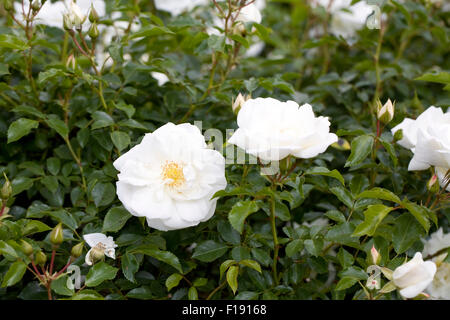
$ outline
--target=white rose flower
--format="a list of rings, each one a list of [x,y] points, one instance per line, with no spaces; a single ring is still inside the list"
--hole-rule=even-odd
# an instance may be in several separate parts
[[[417,252],[412,260],[395,269],[393,273],[393,282],[400,290],[401,295],[406,298],[413,298],[420,294],[433,280],[436,270],[436,264],[431,261],[423,261],[421,252]]]
[[[83,236],[83,237],[86,242],[91,248],[86,254],[85,259],[86,264],[91,265],[95,262],[95,258],[93,255],[103,254],[115,260],[115,249],[117,246],[113,240],[113,237],[105,235],[101,233],[90,233],[92,234],[87,234]]]
[[[262,21],[262,17],[260,12],[256,5],[254,3],[250,3],[252,4],[247,5],[240,9],[240,10],[235,20],[243,23],[254,22],[259,23]]]
[[[431,234],[429,239],[425,241],[423,239],[424,244],[424,248],[422,252],[423,256],[427,257],[428,256],[433,255],[441,250],[446,248],[450,248],[450,233],[446,234],[443,233],[443,231],[442,227],[435,232]]]
[[[433,126],[438,123],[442,123],[444,119],[444,113],[441,108],[431,106],[426,110],[414,120],[409,118],[405,118],[400,124],[391,129],[392,133],[393,134],[401,128],[403,132],[403,138],[397,142],[399,144],[404,147],[413,151],[414,152],[415,147],[417,143],[418,132],[422,130],[427,130],[428,126]]]
[[[341,36],[346,39],[350,39],[356,35],[356,31],[365,26],[367,18],[372,14],[373,10],[372,6],[367,4],[365,1],[361,1],[353,5],[351,5],[352,0],[319,0],[316,2],[329,11],[331,15],[331,23],[329,31],[336,36]],[[316,6],[315,1],[311,5]]]
[[[71,5],[71,1],[69,0],[60,1],[52,2],[48,0],[44,4],[38,14],[35,18],[35,23],[48,25],[49,26],[61,28],[63,27],[63,12],[68,11]],[[87,14],[92,4],[100,17],[105,15],[105,4],[104,0],[78,0],[76,4],[80,9],[80,14]],[[22,14],[22,3],[15,1],[14,4],[15,10],[18,14],[16,16],[17,19],[22,22],[25,20]],[[24,1],[24,5],[25,13],[27,13],[29,8],[30,1]]]
[[[170,12],[172,16],[176,16],[186,11],[190,11],[197,6],[206,5],[209,3],[209,0],[154,0],[154,2],[156,9]]]
[[[169,81],[169,79],[166,74],[158,72],[151,72],[152,77],[157,80],[159,86],[162,86]]]
[[[177,125],[169,123],[152,132],[145,135],[142,142],[120,157],[113,164],[118,171],[117,193],[119,198],[127,210],[133,215],[146,218],[148,225],[153,228],[164,231],[180,229],[194,226],[211,218],[214,213],[217,199],[211,200],[214,193],[225,188],[227,184],[225,176],[225,158],[217,151],[207,148],[203,135],[197,127],[187,123]]]
[[[445,186],[444,178],[446,173],[450,167],[450,112],[444,113],[442,109],[431,106],[425,111],[415,120],[406,118],[398,125],[391,130],[393,134],[401,128],[403,132],[403,138],[397,142],[402,146],[411,150],[414,154],[409,164],[408,170],[412,171],[417,170],[423,170],[427,169],[431,166],[435,166],[437,176],[438,176],[441,186]],[[450,186],[446,189],[450,192]]]
[[[248,100],[243,104],[238,114],[237,121],[239,128],[227,142],[238,146],[243,149],[248,153],[267,161],[280,160],[290,155],[300,158],[312,158],[325,151],[332,143],[337,142],[338,138],[335,134],[329,132],[330,122],[326,117],[315,117],[311,105],[305,104],[300,107],[296,102],[292,101],[282,102],[272,98],[259,98]]]
[[[438,265],[436,273],[433,280],[426,290],[430,295],[432,299],[439,299],[450,300],[450,263],[442,262]]]

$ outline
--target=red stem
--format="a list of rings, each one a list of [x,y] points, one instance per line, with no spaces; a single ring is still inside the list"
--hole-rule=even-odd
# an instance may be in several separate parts
[[[31,263],[33,267],[33,268],[38,276],[40,280],[43,280],[43,275],[41,275],[41,274],[38,270],[33,260],[32,259]]]
[[[3,214],[4,210],[6,206],[7,205],[3,203],[2,206],[1,210],[0,211],[0,218]]]
[[[52,253],[52,254],[50,266],[50,276],[53,272],[54,261],[55,255],[55,251],[53,248]]]
[[[56,278],[66,270],[73,261],[72,256],[69,260],[69,262],[55,275],[55,279]]]

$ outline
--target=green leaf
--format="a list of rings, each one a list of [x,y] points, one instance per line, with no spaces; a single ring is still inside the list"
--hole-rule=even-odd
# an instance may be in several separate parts
[[[188,299],[191,300],[198,300],[198,293],[196,288],[194,287],[190,287],[188,291]]]
[[[386,189],[376,187],[369,190],[364,191],[357,196],[358,199],[363,198],[372,198],[390,201],[401,204],[402,202],[399,197],[392,192]]]
[[[18,256],[14,248],[4,241],[2,240],[0,240],[0,254],[7,255],[9,255],[13,257],[14,258],[18,258]]]
[[[75,292],[73,288],[71,290],[68,286],[68,282],[72,281],[70,280],[68,275],[64,275],[53,281],[51,283],[51,289],[56,293],[60,295],[70,296],[74,295]]]
[[[351,167],[356,165],[360,163],[365,160],[367,156],[371,153],[373,146],[374,140],[372,136],[368,135],[363,135],[354,139],[351,144],[351,153],[345,164],[345,167]]]
[[[131,218],[131,214],[125,209],[121,207],[114,207],[109,210],[104,218],[102,232],[116,232],[122,229],[126,222]]]
[[[55,157],[49,157],[46,162],[47,166],[47,170],[53,175],[57,175],[60,169],[61,165],[60,159]]]
[[[253,260],[245,259],[240,261],[239,264],[246,266],[255,270],[259,272],[260,273],[262,273],[261,267],[260,267],[259,263]]]
[[[364,235],[373,236],[378,226],[388,213],[394,209],[392,207],[388,207],[383,205],[370,205],[364,213],[365,219],[362,223],[358,225],[352,235],[353,236],[360,236]]]
[[[97,183],[94,187],[91,192],[92,198],[94,202],[97,207],[109,205],[115,198],[116,194],[114,186],[110,183]]]
[[[30,134],[31,130],[36,128],[39,126],[39,122],[37,121],[24,118],[20,118],[12,123],[11,124],[8,129],[7,136],[7,143],[10,143],[18,140],[24,136]]]
[[[117,103],[113,103],[114,107],[124,112],[127,116],[127,117],[131,119],[134,114],[136,110],[135,109],[132,104],[127,104],[123,101],[122,100]]]
[[[231,266],[238,263],[234,260],[227,260],[223,262],[220,267],[220,279],[221,279],[226,270]]]
[[[153,25],[148,25],[148,26],[142,28],[138,31],[132,34],[133,35],[129,38],[132,39],[143,37],[151,37],[161,35],[174,35],[176,34],[166,27]]]
[[[25,177],[16,177],[18,178],[14,178],[11,183],[12,185],[13,193],[12,191],[12,196],[14,196],[22,192],[31,188],[33,184],[33,179],[32,179]]]
[[[227,252],[228,248],[225,244],[216,242],[212,240],[207,240],[196,247],[192,256],[192,258],[194,258],[203,262],[211,262],[215,260],[223,255]]]
[[[237,266],[231,266],[228,270],[226,276],[227,282],[234,294],[236,293],[238,286],[238,281],[239,267]]]
[[[341,246],[337,255],[337,257],[342,267],[343,268],[345,269],[353,265],[354,261],[352,254],[351,254]]]
[[[0,76],[1,76],[5,75],[10,74],[8,69],[8,65],[6,64],[0,63]]]
[[[65,122],[61,120],[58,116],[54,115],[49,115],[47,121],[46,119],[46,123],[60,135],[63,139],[67,139],[68,137],[69,130]]]
[[[72,300],[104,300],[104,297],[94,290],[88,289],[87,290],[83,290],[75,294],[71,299]]]
[[[340,279],[336,286],[335,290],[339,291],[340,290],[344,290],[349,288],[353,286],[358,280],[354,278],[347,277],[343,277],[345,278]]]
[[[49,215],[53,217],[59,222],[60,222],[71,229],[73,231],[75,231],[78,227],[78,225],[76,221],[73,216],[63,209],[61,209],[49,213]]]
[[[249,43],[247,39],[238,34],[233,34],[230,38],[235,41],[241,44],[246,48],[249,48]]]
[[[111,133],[111,139],[114,145],[118,150],[119,152],[121,151],[130,145],[131,141],[131,140],[128,134],[124,132],[116,131],[115,131]]]
[[[178,286],[179,284],[179,283],[183,277],[181,274],[175,273],[166,278],[165,285],[166,286],[168,291],[169,291],[173,288]]]
[[[286,246],[286,255],[289,257],[291,257],[302,250],[303,250],[304,247],[303,240],[299,239],[296,239],[292,241]]]
[[[182,273],[183,271],[179,260],[177,256],[170,252],[157,249],[146,246],[142,246],[135,249],[133,249],[131,253],[141,253],[152,257],[169,265],[170,265],[180,272]]]
[[[275,216],[279,218],[280,220],[285,221],[289,221],[291,218],[290,212],[288,207],[280,201],[277,200],[275,203]]]
[[[201,287],[207,285],[208,281],[208,279],[206,278],[202,278],[202,277],[200,278],[196,278],[193,282],[193,286],[197,287]]]
[[[115,278],[117,273],[119,269],[111,266],[104,262],[100,262],[91,267],[86,277],[85,285],[89,287],[94,287],[99,285],[103,282],[107,280],[112,280]]]
[[[401,254],[405,252],[417,241],[422,237],[423,233],[423,229],[414,217],[408,214],[403,214],[395,220],[394,228],[392,236],[392,241],[394,249],[397,253],[397,254]]]
[[[311,169],[310,169],[305,172],[306,175],[319,175],[332,177],[340,181],[343,186],[345,185],[345,181],[341,174],[335,169],[331,171],[324,167],[315,167]]]
[[[440,83],[445,84],[450,84],[450,72],[449,72],[441,71],[443,72],[427,73],[426,73],[419,77],[414,80],[419,80],[423,81]]]
[[[323,247],[324,243],[323,239],[319,238],[317,239],[308,239],[304,241],[304,245],[306,250],[312,255],[317,257],[318,256],[321,254]]]
[[[134,254],[127,253],[123,255],[121,259],[121,263],[122,271],[125,277],[130,281],[136,283],[135,276],[134,276],[137,271],[138,271],[139,267],[139,263]]]
[[[9,34],[0,34],[0,47],[12,49],[16,49],[22,51],[28,49],[29,47],[25,40],[13,35]]]
[[[41,86],[41,85],[46,83],[47,81],[51,79],[59,76],[66,77],[67,75],[67,73],[60,69],[52,68],[51,69],[44,71],[40,72],[39,74],[37,83]]]
[[[94,119],[94,123],[92,124],[91,129],[93,130],[106,127],[111,126],[115,123],[113,119],[110,115],[105,112],[101,111],[97,111],[92,114],[92,118]]]
[[[405,208],[413,215],[422,226],[425,230],[427,233],[430,227],[430,222],[428,219],[428,214],[427,210],[416,204],[405,199],[402,203]]]
[[[225,37],[212,34],[208,39],[208,45],[212,50],[220,52],[224,52],[225,48]]]
[[[329,189],[338,199],[348,207],[350,208],[353,207],[353,198],[351,194],[348,190],[341,186],[337,186]]]
[[[242,234],[243,229],[245,220],[250,214],[257,212],[259,208],[258,204],[254,201],[240,201],[235,204],[232,208],[228,216],[229,221],[235,230]]]
[[[27,266],[24,262],[20,261],[15,261],[10,267],[3,278],[2,287],[8,287],[13,285],[19,282],[25,274]]]
[[[45,185],[45,186],[51,193],[55,193],[57,191],[59,183],[58,184],[58,179],[54,176],[46,176],[41,179],[41,183]]]

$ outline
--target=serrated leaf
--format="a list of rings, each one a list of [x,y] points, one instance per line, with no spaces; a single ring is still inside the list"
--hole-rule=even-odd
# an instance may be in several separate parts
[[[259,263],[253,260],[245,259],[240,261],[239,264],[246,266],[255,270],[259,272],[260,273],[262,273],[261,267],[260,267]]]
[[[358,199],[363,198],[372,198],[390,201],[401,204],[402,202],[399,197],[392,192],[386,189],[376,187],[369,190],[364,191],[357,196]]]
[[[324,167],[315,167],[311,169],[310,169],[305,172],[305,175],[321,175],[325,176],[332,177],[340,181],[343,186],[345,185],[345,181],[341,174],[335,169],[331,171]]]

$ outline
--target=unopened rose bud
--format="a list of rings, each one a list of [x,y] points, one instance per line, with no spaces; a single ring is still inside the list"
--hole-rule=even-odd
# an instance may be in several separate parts
[[[72,1],[70,5],[70,17],[72,18],[72,22],[75,27],[77,30],[81,30],[82,25],[86,19],[86,15],[83,14],[79,6],[73,1]]]
[[[6,200],[10,198],[12,194],[12,187],[10,182],[6,176],[5,174],[5,180],[6,180],[2,187],[0,191],[0,195],[1,199]]]
[[[98,261],[104,260],[105,256],[104,252],[105,251],[100,248],[95,247],[90,250],[89,255],[90,255],[88,260],[92,263],[90,264],[94,264]]]
[[[388,101],[382,106],[381,107],[381,103],[378,99],[377,104],[377,117],[381,122],[385,124],[386,124],[393,120],[395,108],[395,103],[394,101],[394,105],[389,98]]]
[[[374,246],[372,246],[371,252],[372,262],[374,265],[378,265],[379,264],[381,260],[381,256]]]
[[[31,7],[34,12],[38,11],[40,9],[41,5],[40,1],[38,0],[34,0],[32,3]]]
[[[91,23],[95,23],[98,22],[99,18],[98,14],[93,5],[92,3],[91,5],[91,9],[89,15],[89,20]]]
[[[435,193],[439,192],[440,187],[439,182],[437,175],[434,174],[430,179],[427,184],[427,188],[431,193]]]
[[[41,251],[39,251],[35,256],[35,262],[37,265],[44,266],[47,260],[47,256]]]
[[[90,28],[88,32],[88,35],[93,39],[94,39],[98,38],[99,34],[99,31],[97,26],[96,23],[93,23]]]
[[[63,234],[63,230],[62,225],[60,222],[52,231],[50,235],[50,239],[51,243],[55,245],[60,245],[63,241],[64,239]]]
[[[72,53],[67,59],[66,63],[66,67],[71,68],[74,70],[75,70],[77,65],[76,60],[76,59]]]
[[[73,29],[73,25],[72,20],[69,14],[64,14],[63,17],[63,26],[66,31],[72,30]]]
[[[76,258],[80,257],[83,251],[84,243],[82,242],[72,247],[71,254],[72,257]]]
[[[394,140],[393,138],[394,142],[395,142],[399,141],[403,139],[403,129],[400,129],[396,131],[394,135]]]
[[[247,100],[251,99],[251,97],[252,96],[248,95],[244,97],[241,93],[239,93],[236,99],[237,100],[232,101],[232,109],[235,114],[237,114],[242,106]]]
[[[21,242],[21,248],[24,253],[28,256],[30,256],[33,252],[33,247],[26,241],[22,239]]]

